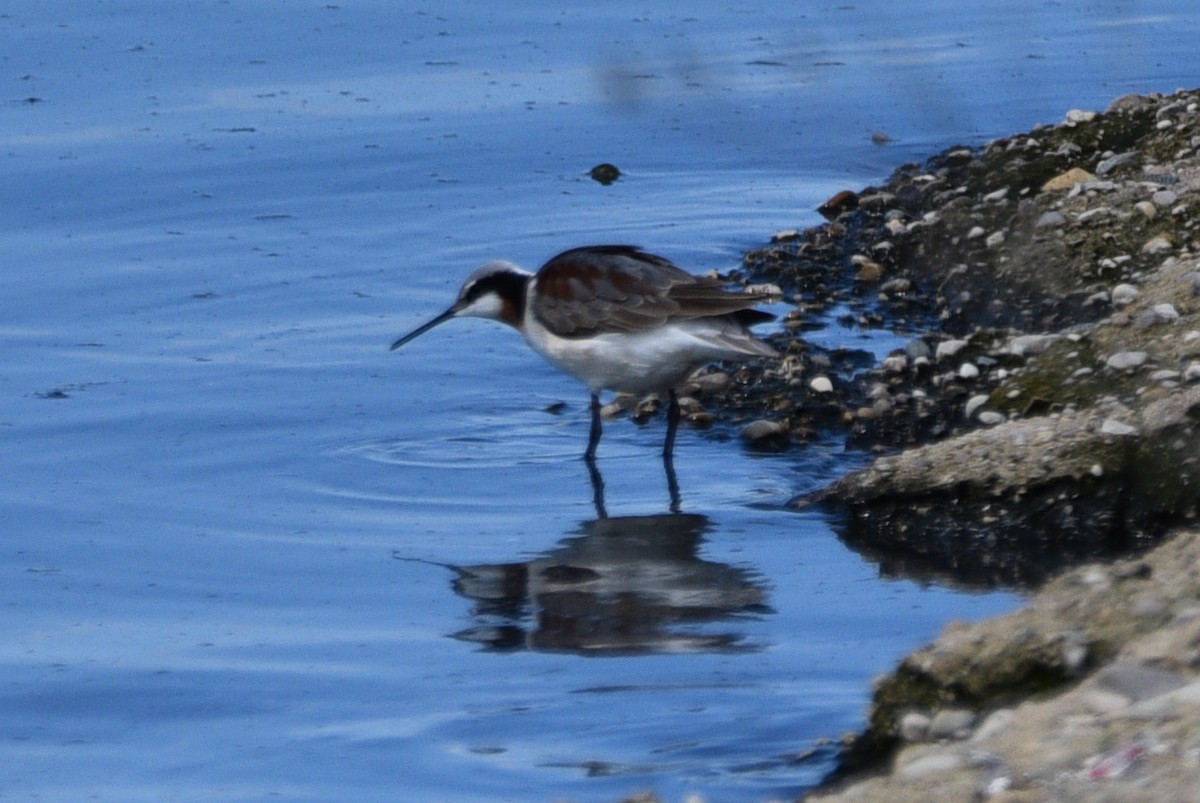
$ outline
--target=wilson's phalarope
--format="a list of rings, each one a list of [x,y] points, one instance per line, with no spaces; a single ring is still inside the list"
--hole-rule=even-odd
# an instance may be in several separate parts
[[[717,279],[690,275],[666,259],[630,245],[600,245],[570,249],[550,259],[535,275],[503,260],[486,263],[467,278],[451,308],[392,343],[393,351],[445,321],[462,316],[498,320],[519,330],[531,348],[559,369],[585,382],[591,394],[591,429],[585,458],[592,461],[601,435],[599,391],[669,394],[668,427],[662,455],[671,458],[680,411],[675,389],[696,369],[711,361],[749,356],[778,357],[777,351],[748,332],[748,326],[773,319],[772,315],[751,308],[773,296],[765,292],[731,292]]]

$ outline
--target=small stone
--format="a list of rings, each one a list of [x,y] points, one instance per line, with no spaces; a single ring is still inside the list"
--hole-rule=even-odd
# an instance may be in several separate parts
[[[905,354],[911,360],[915,361],[919,359],[929,359],[934,355],[927,342],[920,338],[915,338],[907,343],[905,347]]]
[[[1130,284],[1122,283],[1113,288],[1111,295],[1111,300],[1113,305],[1118,308],[1126,306],[1136,301],[1140,296],[1140,292],[1137,287]]]
[[[1144,216],[1147,220],[1153,220],[1157,214],[1157,208],[1155,204],[1149,201],[1140,201],[1134,205],[1135,210]]]
[[[1005,242],[1006,236],[1005,231],[996,231],[986,237],[985,244],[987,248],[994,248],[1000,246]]]
[[[1087,210],[1077,215],[1077,221],[1082,224],[1103,217],[1107,217],[1113,215],[1113,211],[1111,207],[1107,206],[1100,206]]]
[[[931,720],[928,716],[917,712],[909,712],[901,717],[898,728],[901,738],[909,742],[920,742],[925,740],[928,734]]]
[[[1127,153],[1118,154],[1103,160],[1097,164],[1096,171],[1096,176],[1104,176],[1120,166],[1127,164],[1139,158],[1138,152],[1125,152]]]
[[[788,435],[786,427],[779,422],[765,419],[758,419],[745,425],[740,432],[740,437],[757,447],[777,448],[786,444]]]
[[[1193,382],[1200,381],[1200,362],[1190,362],[1184,370],[1183,377],[1186,382]]]
[[[1072,109],[1066,113],[1065,122],[1075,124],[1093,121],[1097,116],[1097,112],[1088,110]]]
[[[965,237],[969,240],[977,239],[984,236],[986,234],[986,230],[980,226],[976,225],[969,229]]]
[[[952,358],[968,346],[968,341],[961,339],[953,339],[940,342],[936,347],[935,358],[937,361]]]
[[[943,709],[934,716],[929,727],[929,736],[933,739],[961,738],[966,736],[970,728],[974,725],[976,717],[973,711],[965,709]]]
[[[1068,190],[1081,183],[1093,180],[1095,176],[1087,171],[1077,167],[1074,167],[1061,174],[1050,179],[1044,183],[1041,189],[1044,191],[1055,191]]]
[[[989,396],[985,394],[979,394],[970,398],[966,403],[964,410],[964,414],[967,419],[971,418],[977,410],[989,401]]]
[[[855,278],[857,281],[870,284],[879,282],[884,274],[884,269],[882,265],[872,260],[867,259],[859,263]]]
[[[1062,213],[1056,210],[1048,210],[1039,217],[1035,224],[1036,228],[1060,227],[1066,224],[1066,218]]]
[[[1106,361],[1106,365],[1113,370],[1132,370],[1140,367],[1148,361],[1149,357],[1148,353],[1141,351],[1128,351],[1124,352],[1119,352],[1110,356]]]
[[[1103,434],[1122,437],[1133,436],[1139,433],[1139,428],[1115,418],[1110,418],[1105,419],[1101,426],[1101,431]]]
[[[1165,322],[1172,323],[1178,321],[1180,317],[1179,313],[1173,305],[1169,303],[1162,303],[1154,306],[1153,311],[1157,316]]]
[[[827,376],[816,376],[809,382],[809,386],[814,392],[821,393],[831,393],[834,389],[832,381]]]
[[[1157,255],[1172,250],[1173,246],[1170,240],[1164,235],[1158,235],[1146,242],[1141,249],[1142,254]]]
[[[958,376],[965,380],[973,380],[978,378],[980,374],[980,369],[973,364],[965,361],[958,369]]]
[[[946,774],[965,767],[965,760],[955,752],[942,751],[927,752],[905,763],[898,768],[897,773],[899,777],[912,780],[926,778],[932,775]]]
[[[984,411],[978,414],[978,420],[983,424],[989,426],[994,426],[1003,423],[1007,420],[1003,414],[995,411]]]
[[[1151,199],[1154,205],[1160,208],[1168,208],[1174,205],[1178,198],[1177,193],[1171,190],[1159,190],[1154,193]]]
[[[907,369],[908,363],[907,357],[903,354],[898,354],[894,355],[890,355],[881,362],[881,366],[883,370],[889,373],[896,374],[902,373]]]
[[[1033,335],[1023,335],[1012,338],[1006,345],[1002,351],[1005,353],[1020,357],[1037,355],[1045,352],[1053,345],[1064,337],[1058,334],[1035,334]]]
[[[1004,200],[1008,193],[1008,188],[1005,187],[986,194],[982,198],[983,201],[988,202],[998,202]]]

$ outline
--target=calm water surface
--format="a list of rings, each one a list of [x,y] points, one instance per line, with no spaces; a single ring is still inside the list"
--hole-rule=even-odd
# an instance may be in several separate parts
[[[0,249],[0,427],[5,481],[0,492],[0,797],[54,800],[607,800],[648,788],[668,799],[759,800],[796,795],[831,768],[829,740],[861,725],[870,679],[954,618],[977,618],[1013,607],[1012,595],[968,593],[888,577],[840,544],[822,517],[783,508],[792,495],[823,485],[861,460],[832,442],[778,457],[748,454],[727,431],[682,432],[676,456],[682,513],[673,516],[658,451],[663,425],[611,422],[600,450],[607,518],[600,518],[585,464],[586,392],[527,353],[514,333],[483,322],[456,322],[392,355],[390,340],[445,306],[470,268],[501,255],[533,266],[562,248],[600,240],[642,243],[698,271],[729,268],[777,229],[815,224],[812,209],[834,191],[879,181],[896,165],[958,142],[975,143],[1132,92],[1196,85],[1197,18],[1189,2],[996,2],[968,12],[957,2],[655,7],[632,4],[434,3],[50,2],[18,4],[0,14]],[[626,177],[605,188],[585,176],[597,161],[617,162]],[[893,339],[834,330],[823,336],[886,352]]]

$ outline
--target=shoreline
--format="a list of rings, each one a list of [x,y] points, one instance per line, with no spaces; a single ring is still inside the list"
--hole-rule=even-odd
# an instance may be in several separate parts
[[[1195,526],[1200,490],[1200,90],[1164,95],[1124,96],[1103,112],[1071,110],[1062,122],[995,141],[980,149],[950,148],[921,165],[904,165],[883,186],[839,193],[821,209],[829,222],[805,231],[779,233],[768,247],[746,255],[745,272],[752,281],[775,283],[799,301],[773,344],[786,355],[782,368],[744,370],[720,406],[740,414],[771,410],[742,433],[755,447],[793,449],[818,427],[844,426],[848,446],[878,453],[870,465],[795,503],[830,506],[844,514],[843,540],[894,573],[956,584],[1014,587],[1031,592],[1030,602],[1012,614],[970,626],[952,622],[933,643],[910,654],[874,688],[867,729],[850,743],[836,775],[805,799],[843,801],[1187,799],[1200,787],[1200,531]],[[836,303],[849,304],[862,326],[893,325],[913,335],[909,345],[863,371],[852,352],[820,352],[803,344],[810,318]]]

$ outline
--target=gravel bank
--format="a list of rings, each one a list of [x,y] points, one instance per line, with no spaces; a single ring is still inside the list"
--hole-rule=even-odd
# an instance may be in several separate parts
[[[843,194],[827,205],[828,225],[792,235],[747,258],[747,270],[806,298],[793,321],[836,303],[849,304],[864,325],[899,320],[914,332],[910,346],[840,384],[843,392],[820,402],[821,421],[843,421],[850,445],[882,451],[873,464],[796,503],[835,505],[846,514],[845,540],[900,572],[968,584],[1008,584],[1036,590],[1027,608],[971,627],[953,623],[933,644],[910,655],[874,691],[869,727],[847,751],[840,779],[810,798],[835,801],[996,801],[1200,800],[1200,531],[1193,527],[1200,491],[1200,93],[1120,98],[1106,112],[1070,111],[1062,122],[992,143],[979,151],[953,147],[927,164],[901,167],[885,187]],[[804,379],[813,363],[837,366],[837,358],[813,354],[797,340],[783,343],[798,368],[782,382],[766,373],[742,383],[782,396],[789,385],[802,390],[776,421],[795,443],[814,407]],[[824,270],[813,257],[818,250],[836,260]]]

